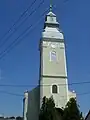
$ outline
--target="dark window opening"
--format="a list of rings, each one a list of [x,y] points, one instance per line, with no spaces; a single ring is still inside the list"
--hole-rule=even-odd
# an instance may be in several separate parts
[[[57,93],[58,92],[57,89],[57,85],[53,85],[52,88],[52,93]]]

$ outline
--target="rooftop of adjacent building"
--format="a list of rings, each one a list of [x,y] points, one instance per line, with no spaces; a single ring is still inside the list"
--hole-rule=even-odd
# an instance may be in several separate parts
[[[89,111],[85,117],[85,120],[90,120],[90,109]]]

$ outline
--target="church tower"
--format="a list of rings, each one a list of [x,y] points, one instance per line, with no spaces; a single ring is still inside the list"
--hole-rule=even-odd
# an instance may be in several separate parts
[[[39,48],[40,52],[40,70],[39,85],[29,91],[26,91],[24,95],[23,106],[23,116],[24,120],[38,120],[40,108],[42,104],[42,99],[45,95],[48,98],[52,96],[53,96],[55,102],[55,106],[56,108],[60,108],[65,107],[65,105],[71,97],[76,97],[76,93],[68,90],[67,70],[66,62],[65,47],[64,36],[60,29],[59,24],[57,21],[56,15],[52,12],[52,5],[50,8],[50,12],[46,15],[43,32],[42,31],[42,36],[40,42]]]
[[[64,107],[67,102],[69,98],[68,97],[68,86],[67,73],[66,60],[65,49],[64,36],[59,27],[59,22],[58,24],[56,16],[52,11],[52,7],[50,7],[50,11],[46,16],[44,26],[43,33],[42,31],[42,36],[40,42],[40,76],[39,80],[40,88],[40,107],[42,103],[42,99],[44,96],[49,97],[53,96],[55,103],[56,107],[62,108],[63,107]]]

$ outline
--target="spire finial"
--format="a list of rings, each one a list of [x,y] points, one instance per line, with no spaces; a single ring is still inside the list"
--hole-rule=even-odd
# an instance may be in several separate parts
[[[52,12],[52,0],[50,0],[50,12]]]

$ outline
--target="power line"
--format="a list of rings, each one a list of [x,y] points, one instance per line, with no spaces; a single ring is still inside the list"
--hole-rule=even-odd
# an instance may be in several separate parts
[[[20,85],[22,84],[19,85],[7,84],[8,85],[4,84],[0,84],[0,87],[33,87],[37,86],[33,84],[31,85]],[[69,85],[79,85],[86,84],[90,84],[90,81],[84,82],[85,81],[81,82],[76,82],[68,84],[56,84],[60,86]],[[41,86],[52,86],[48,84],[46,85],[38,85]]]
[[[16,93],[9,92],[1,90],[0,89],[0,93],[4,94],[13,95],[11,96],[16,96],[19,97],[17,96],[24,97],[24,95]]]
[[[13,41],[5,50],[0,53],[0,59],[1,59],[8,53],[16,46],[24,39],[24,37],[28,37],[26,36],[31,33],[28,33],[33,29],[36,27],[36,24],[37,26],[44,16],[44,14],[49,10],[47,10],[41,15],[41,19],[39,19],[39,21],[37,21],[34,25],[33,27],[33,24],[31,25],[26,29]],[[20,39],[25,33],[28,32],[25,36],[21,39]],[[19,39],[21,40],[17,40]],[[31,28],[32,28],[32,29],[31,30]]]
[[[90,81],[84,81],[82,82],[75,82],[67,84],[57,84],[60,86],[67,85],[71,85],[69,86],[74,85],[78,85],[89,84],[90,82]],[[51,85],[47,85],[45,86],[49,86]]]
[[[90,81],[84,81],[82,82],[77,82],[67,84],[69,85],[77,85],[82,84],[86,84],[90,83]]]
[[[76,97],[79,96],[89,95],[90,94],[90,90],[89,92],[77,93],[76,92]],[[66,99],[63,97],[67,97],[65,96],[61,95],[63,96],[59,96],[63,99]],[[68,95],[69,98],[70,96],[70,98],[75,96],[72,95]]]
[[[89,92],[80,93],[76,93],[76,99],[77,97],[78,96],[82,96],[89,95],[90,94],[90,90]],[[67,96],[63,96],[61,95],[59,99],[67,100],[66,99],[65,97]],[[68,95],[69,98],[75,97],[72,95]]]
[[[27,21],[29,17],[34,14],[37,10],[37,9],[41,8],[40,7],[44,2],[44,0],[41,0],[41,1],[37,8],[34,9],[22,22],[15,28],[14,27],[14,31],[4,40],[0,46],[0,48],[4,46],[6,42],[7,44],[8,41],[17,30],[26,22],[26,19]],[[35,3],[35,2],[34,1],[34,3]]]
[[[5,94],[18,97],[24,97],[24,93],[22,94],[15,93],[6,91],[0,90],[1,95],[2,94]],[[76,94],[77,96],[81,96],[88,95],[90,94],[90,90],[89,92],[77,93]],[[73,97],[73,95],[68,95],[68,97]],[[64,98],[66,96],[61,96],[59,97]]]
[[[90,92],[86,92],[82,93],[78,93],[77,95],[79,96],[83,95],[87,95],[90,94]]]
[[[27,12],[31,7],[35,4],[36,0],[34,0],[30,5],[20,16],[9,29],[0,39],[0,42],[12,29],[21,19]]]
[[[13,96],[19,96],[24,97],[24,95],[22,94],[14,93],[6,91],[0,90],[0,93],[7,94]],[[8,85],[2,84],[4,85],[0,85],[1,88],[1,86],[6,87],[4,86],[9,87],[23,87],[32,86],[30,85]],[[90,90],[89,92],[78,93],[76,92],[77,97],[78,96],[81,96],[90,94]],[[69,97],[73,97],[73,95],[68,95]],[[66,97],[64,96],[59,96],[62,97]],[[83,81],[83,83],[84,83],[84,82]],[[89,83],[90,83],[90,82],[89,81]],[[44,86],[44,85],[43,84],[43,86]],[[47,86],[47,85],[46,84],[46,86]]]
[[[90,94],[90,90],[89,92],[77,93],[76,92],[76,96],[82,96]],[[73,95],[68,95],[68,97],[73,97]],[[64,96],[59,96],[62,97],[66,97]]]

